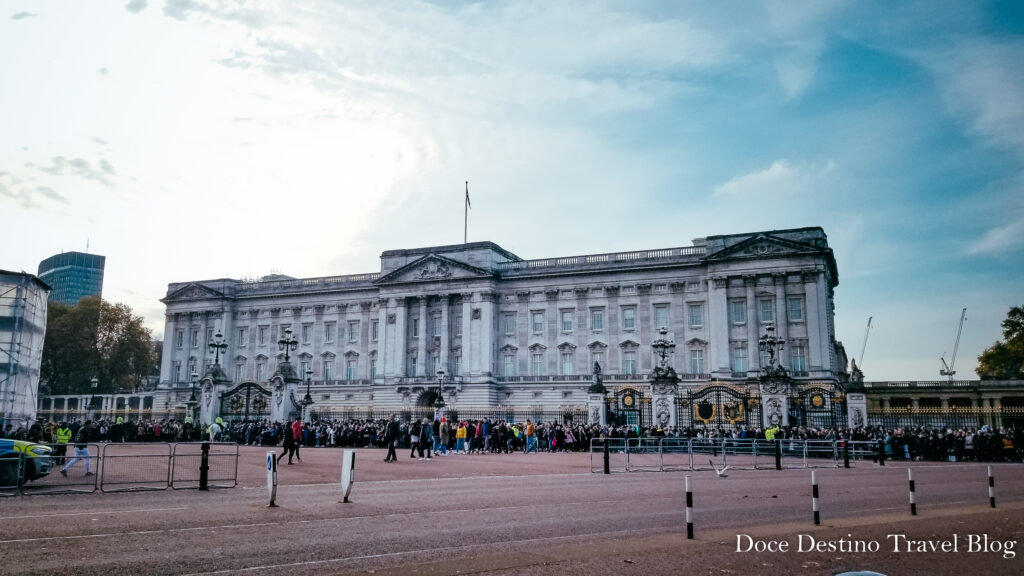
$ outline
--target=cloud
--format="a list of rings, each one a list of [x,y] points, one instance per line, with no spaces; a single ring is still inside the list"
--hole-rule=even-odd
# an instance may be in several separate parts
[[[842,13],[846,6],[845,0],[822,1],[796,4],[779,0],[772,0],[765,4],[768,14],[768,44],[772,50],[772,59],[778,80],[788,100],[799,98],[811,84],[818,70],[820,58],[826,47],[828,25]]]
[[[272,10],[268,10],[265,14],[257,8],[252,8],[242,3],[229,0],[167,0],[164,7],[164,15],[179,21],[187,21],[190,15],[195,14],[211,18],[238,22],[252,28],[261,28],[267,25],[270,21],[274,20]]]
[[[116,174],[114,168],[105,160],[99,161],[99,170],[95,169],[89,161],[77,157],[69,160],[62,156],[56,156],[51,159],[51,164],[47,166],[35,166],[29,163],[28,166],[33,167],[42,172],[56,176],[73,176],[96,182],[111,188],[113,184],[108,177]]]
[[[147,0],[130,0],[125,6],[125,10],[131,13],[136,14],[140,13],[147,8],[148,4]]]
[[[1008,224],[991,229],[980,239],[971,245],[968,250],[968,254],[973,255],[995,254],[1004,253],[1011,250],[1016,251],[1018,247],[1024,245],[1024,217]]]
[[[33,186],[32,184],[7,172],[0,172],[0,201],[6,199],[14,201],[24,208],[42,208],[43,204],[37,201],[41,198],[67,205],[69,201],[52,188],[47,186]]]
[[[713,197],[717,198],[740,199],[791,197],[816,191],[820,188],[821,180],[835,169],[835,163],[829,159],[823,166],[797,165],[783,159],[774,162],[766,169],[736,177],[715,187]]]
[[[30,18],[37,17],[37,14],[32,13],[28,12],[20,12],[11,16],[11,20],[18,20]]]
[[[103,67],[98,70],[98,72],[101,76],[105,76],[109,74],[109,72],[108,68],[104,67]]]

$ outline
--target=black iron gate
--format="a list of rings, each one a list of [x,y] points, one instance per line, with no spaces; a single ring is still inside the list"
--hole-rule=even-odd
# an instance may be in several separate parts
[[[621,426],[625,425],[643,427],[651,424],[652,420],[651,400],[639,389],[631,387],[623,387],[613,391],[611,398],[606,398],[608,421],[612,426]]]
[[[845,403],[841,394],[837,394],[830,388],[823,385],[808,385],[799,392],[797,396],[790,401],[790,424],[798,426],[821,427],[832,427],[846,424],[845,413]]]
[[[716,429],[730,429],[738,427],[758,428],[761,423],[761,409],[759,397],[752,397],[748,391],[724,384],[711,383],[694,390],[688,390],[677,396],[677,419],[679,428]]]
[[[222,396],[220,412],[222,418],[226,421],[242,421],[261,420],[270,417],[271,392],[265,389],[255,382],[245,382],[228,391]]]

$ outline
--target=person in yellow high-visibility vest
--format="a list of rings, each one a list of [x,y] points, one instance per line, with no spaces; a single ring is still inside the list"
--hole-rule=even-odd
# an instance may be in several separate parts
[[[775,440],[776,435],[780,430],[778,426],[774,426],[765,431],[765,439],[770,441]]]
[[[68,445],[72,437],[72,432],[65,422],[60,422],[56,431],[56,444],[54,447],[53,454],[56,466],[63,466],[65,459]]]

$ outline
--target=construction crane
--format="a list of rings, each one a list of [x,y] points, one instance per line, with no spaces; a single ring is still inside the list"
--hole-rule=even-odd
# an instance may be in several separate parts
[[[963,325],[966,318],[966,308],[963,308],[960,320],[954,347],[954,350],[949,364],[947,364],[944,358],[944,355],[940,357],[943,367],[940,371],[940,375],[945,376],[951,381],[956,373],[954,369],[957,353]]]
[[[869,317],[862,345],[862,347],[858,363],[861,369],[863,368],[863,359],[869,334],[872,324],[873,316]]]

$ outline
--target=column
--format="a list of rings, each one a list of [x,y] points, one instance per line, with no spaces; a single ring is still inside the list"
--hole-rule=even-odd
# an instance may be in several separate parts
[[[419,327],[417,333],[412,335],[417,341],[417,357],[416,372],[415,376],[420,377],[425,377],[429,360],[427,354],[426,342],[428,337],[427,330],[427,297],[422,295],[419,299]]]
[[[172,377],[172,369],[174,357],[174,352],[176,324],[176,314],[167,313],[165,317],[164,346],[164,352],[162,356],[160,376],[162,381],[170,381]]]
[[[449,342],[449,302],[450,298],[448,294],[443,294],[438,297],[441,305],[441,313],[440,320],[441,324],[440,333],[440,355],[439,359],[440,369],[448,372],[449,352],[450,345]],[[432,374],[431,377],[436,378],[436,374]]]
[[[475,364],[475,349],[477,341],[472,335],[471,328],[472,306],[472,293],[468,292],[461,295],[463,311],[462,318],[462,350],[463,372],[466,375],[472,375],[479,369]]]
[[[495,337],[496,327],[495,315],[497,294],[491,292],[481,292],[481,307],[479,349],[480,369],[483,376],[492,376],[495,372]]]
[[[708,278],[708,323],[710,324],[708,334],[708,364],[705,368],[713,377],[728,378],[731,374],[729,363],[729,348],[727,302],[727,278],[723,277]]]
[[[377,354],[377,370],[378,376],[387,376],[389,363],[393,354],[388,350],[387,341],[388,327],[387,323],[388,309],[388,299],[378,299],[378,327]],[[367,366],[367,373],[369,376],[369,369]]]
[[[788,356],[785,351],[792,350],[788,335],[788,313],[785,289],[786,275],[782,273],[777,273],[772,275],[776,304],[776,336],[785,342],[784,350],[780,350],[779,365],[789,369],[790,363],[785,360]]]
[[[827,314],[822,283],[823,275],[819,272],[804,272],[805,297],[807,316],[808,355],[807,362],[809,371],[824,369],[826,365],[826,361],[830,356],[828,348],[829,344],[827,336],[828,332],[823,323]]]
[[[744,277],[745,281],[746,297],[746,312],[747,334],[748,358],[748,371],[756,371],[760,366],[760,353],[758,343],[759,335],[759,318],[757,312],[757,304],[756,291],[757,279],[756,275],[749,275]]]

